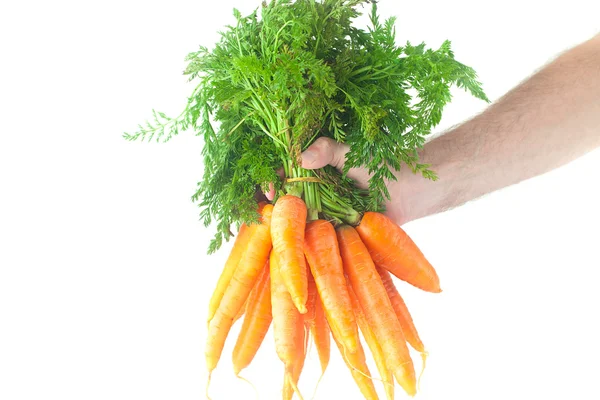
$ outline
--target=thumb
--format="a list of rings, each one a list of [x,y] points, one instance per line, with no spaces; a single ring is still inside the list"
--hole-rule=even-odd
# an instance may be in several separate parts
[[[317,169],[329,165],[341,170],[345,161],[345,156],[349,149],[348,145],[336,141],[330,138],[324,137],[320,137],[306,150],[302,154],[302,167],[306,169]]]

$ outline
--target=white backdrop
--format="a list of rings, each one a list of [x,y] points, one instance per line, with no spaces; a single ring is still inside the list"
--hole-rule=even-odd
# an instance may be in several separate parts
[[[259,1],[59,1],[2,2],[0,12],[0,399],[203,399],[205,390],[204,347],[207,302],[230,246],[209,257],[205,251],[212,232],[197,221],[198,209],[188,200],[201,176],[200,139],[186,133],[165,145],[129,143],[121,139],[121,132],[134,129],[155,107],[173,115],[180,110],[192,88],[181,74],[184,56],[202,44],[211,46],[223,26],[232,22],[231,8],[250,12]],[[598,380],[600,351],[598,313],[600,294],[598,290],[600,198],[597,188],[600,153],[596,151],[564,168],[501,191],[447,213],[412,222],[405,227],[439,271],[445,293],[433,296],[399,284],[431,355],[418,399],[560,399],[600,399]],[[540,1],[508,0],[484,4],[480,1],[379,1],[382,16],[398,15],[399,41],[425,42],[434,47],[451,38],[457,58],[477,70],[491,99],[496,99],[560,52],[598,32],[596,1],[574,0],[554,5]],[[262,399],[278,399],[283,373],[269,333],[253,365],[243,374],[258,387]],[[357,399],[362,398],[336,351],[315,399]],[[230,362],[231,340],[212,381],[212,399],[255,398],[251,387],[233,377]],[[437,132],[480,112],[485,105],[458,91]],[[318,375],[318,359],[312,353],[299,386],[309,399]]]

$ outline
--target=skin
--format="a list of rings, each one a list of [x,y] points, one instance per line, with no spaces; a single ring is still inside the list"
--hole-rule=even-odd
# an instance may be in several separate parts
[[[486,194],[540,175],[560,167],[600,147],[600,34],[567,51],[506,94],[480,114],[427,143],[420,152],[421,163],[430,164],[440,179],[436,181],[426,180],[405,167],[396,173],[397,181],[387,183],[392,199],[386,203],[386,214],[399,225],[457,207]],[[320,138],[302,154],[302,167],[309,169],[320,168],[328,164],[341,170],[349,147],[327,138]],[[359,186],[366,187],[369,175],[364,169],[351,169],[348,174]]]

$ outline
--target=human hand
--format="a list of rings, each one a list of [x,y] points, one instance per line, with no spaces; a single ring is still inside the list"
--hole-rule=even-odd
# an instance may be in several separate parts
[[[320,137],[302,153],[302,167],[306,169],[318,169],[330,164],[341,172],[343,168],[349,148],[347,144],[337,142],[332,139],[324,137]],[[408,171],[410,175],[406,174],[407,168],[403,168],[400,172],[396,172],[397,181],[388,181],[387,184],[391,199],[385,202],[385,206],[386,210],[385,214],[399,225],[401,225],[411,220],[410,212],[406,195],[410,192],[404,184],[410,180],[413,171]],[[370,176],[367,170],[363,168],[351,168],[348,172],[347,176],[355,181],[357,186],[364,189],[368,188],[368,181]],[[268,200],[272,200],[275,194],[272,185],[269,190],[265,194]]]

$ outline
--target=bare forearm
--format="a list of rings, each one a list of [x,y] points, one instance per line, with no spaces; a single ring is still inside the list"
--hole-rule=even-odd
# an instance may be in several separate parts
[[[406,186],[403,194],[408,221],[452,208],[491,192],[541,174],[561,166],[600,146],[600,35],[593,39],[563,54],[539,72],[510,92],[480,115],[427,144],[421,155],[424,162],[430,163],[441,179],[435,182],[413,179],[408,193]]]

